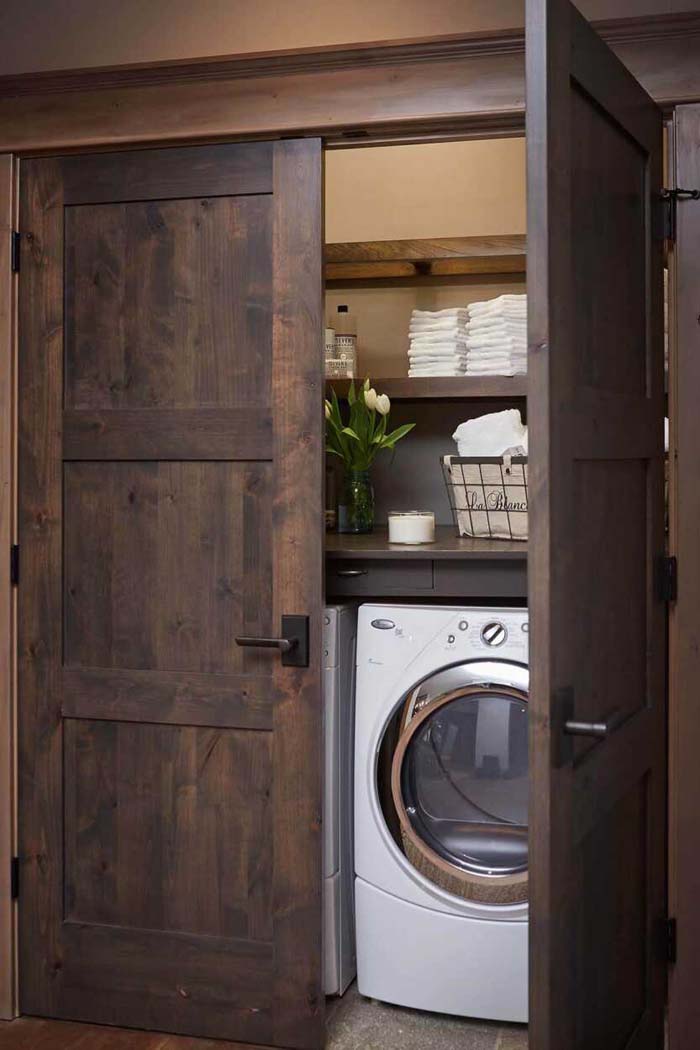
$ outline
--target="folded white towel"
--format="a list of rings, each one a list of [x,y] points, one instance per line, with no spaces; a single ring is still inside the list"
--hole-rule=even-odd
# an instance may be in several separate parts
[[[408,357],[440,357],[441,354],[462,354],[466,356],[467,350],[467,345],[463,342],[434,342],[427,346],[409,346],[408,351]]]
[[[525,341],[511,340],[502,339],[502,340],[491,342],[486,342],[471,340],[467,340],[467,349],[470,354],[477,356],[481,353],[500,352],[505,354],[512,353],[519,353],[524,354],[527,350],[527,345]]]
[[[453,307],[435,311],[422,311],[415,308],[412,312],[412,318],[421,319],[425,318],[430,319],[435,319],[462,316],[466,316],[468,307]]]
[[[467,306],[470,316],[475,312],[480,312],[484,310],[492,310],[500,308],[526,308],[527,304],[527,294],[523,294],[505,293],[500,296],[490,299],[471,303]]]
[[[470,321],[467,330],[469,334],[486,334],[502,332],[508,334],[514,333],[521,334],[525,334],[527,330],[527,323],[526,318],[520,319],[509,319],[505,318],[501,315],[494,315],[483,319],[477,318]]]
[[[435,359],[427,359],[418,361],[414,360],[409,362],[409,369],[415,369],[442,368],[456,368],[465,371],[468,360],[461,358],[437,358]]]
[[[476,367],[480,365],[490,366],[491,365],[510,364],[525,365],[527,362],[527,354],[510,354],[494,353],[496,354],[486,355],[476,357],[472,356],[467,357],[466,362],[469,366]]]
[[[434,370],[423,370],[417,371],[413,370],[409,370],[408,377],[424,378],[441,377],[464,377],[466,373],[464,371],[436,369]]]
[[[499,363],[486,363],[486,362],[471,364],[468,361],[465,372],[469,375],[499,375],[510,376],[520,374],[525,374],[527,370],[526,362],[520,363],[513,362]]]
[[[473,303],[468,306],[469,319],[471,320],[477,317],[499,316],[498,315],[519,317],[526,316],[527,312],[527,306],[526,302],[503,302],[496,299]]]
[[[460,329],[447,329],[443,331],[417,332],[409,332],[409,337],[410,341],[425,342],[425,343],[434,342],[439,342],[466,338],[469,330],[465,327]]]
[[[508,449],[515,446],[522,446],[527,450],[528,438],[527,427],[523,425],[519,409],[510,409],[499,412],[491,413],[471,419],[459,425],[453,435],[460,456],[501,456]]]

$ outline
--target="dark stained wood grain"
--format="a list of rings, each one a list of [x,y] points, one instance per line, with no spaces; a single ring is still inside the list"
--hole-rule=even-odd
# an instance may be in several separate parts
[[[66,371],[65,407],[72,409],[200,408],[258,405],[266,396],[270,379],[271,196],[245,196],[73,206],[65,211],[66,290],[65,347]],[[244,425],[253,430],[254,418],[246,418]]]
[[[22,165],[20,191],[20,222],[23,229],[32,231],[30,250],[23,252],[24,271],[19,293],[19,473],[18,512],[19,540],[23,553],[23,585],[18,607],[18,690],[19,848],[23,893],[19,905],[19,968],[22,973],[20,1007],[49,1017],[57,1012],[60,995],[62,950],[59,936],[63,908],[60,870],[63,847],[61,813],[57,802],[62,792],[62,739],[60,713],[60,689],[62,539],[61,535],[62,469],[61,459],[63,324],[62,252],[63,203],[59,164],[53,160]]]
[[[505,401],[525,398],[527,393],[527,375],[515,376],[424,377],[376,378],[382,392],[387,394],[393,400],[443,400],[464,401],[479,399]],[[346,379],[327,380],[327,386],[335,390],[339,398],[347,397],[350,382]]]
[[[234,1043],[229,1041],[202,1039],[166,1035],[162,1033],[87,1024],[22,1017],[10,1023],[0,1022],[0,1050],[246,1050],[249,1044]],[[260,1045],[257,1050],[272,1050],[269,1046]]]
[[[273,526],[276,538],[273,553],[273,621],[278,624],[283,613],[302,613],[310,617],[311,658],[308,669],[288,669],[276,663],[273,678],[282,696],[274,715],[274,767],[285,771],[284,779],[276,776],[273,785],[273,828],[276,862],[274,877],[275,1005],[274,1042],[291,1047],[322,1047],[324,1040],[324,1003],[321,968],[321,726],[321,641],[323,601],[323,507],[324,455],[322,399],[324,300],[322,282],[322,153],[320,140],[286,140],[275,145],[274,164],[275,219],[274,230],[272,409],[275,422],[275,486],[273,500]]]
[[[678,205],[677,238],[671,259],[669,296],[676,309],[670,315],[670,364],[669,393],[671,428],[671,448],[669,456],[669,547],[681,565],[682,583],[669,615],[669,913],[677,918],[679,930],[679,955],[669,974],[669,1050],[682,1050],[692,1043],[700,1026],[700,997],[696,994],[700,977],[700,960],[694,946],[700,937],[700,915],[694,871],[700,851],[700,824],[696,818],[695,803],[700,794],[700,727],[695,683],[700,672],[700,572],[697,530],[700,499],[696,465],[700,449],[700,422],[696,395],[700,382],[700,359],[698,355],[700,267],[700,204],[691,201]],[[677,110],[673,133],[674,185],[700,187],[700,106],[688,106]]]
[[[94,668],[73,668],[65,667],[62,676],[62,712],[64,717],[126,721],[142,721],[163,724],[209,726],[271,730],[273,725],[274,691],[268,675],[216,674],[174,671],[148,671]]]
[[[23,888],[20,928],[22,979],[20,1009],[34,1014],[303,1048],[319,1047],[322,1039],[320,782],[322,547],[322,365],[321,150],[317,140],[249,147],[210,147],[85,158],[26,162],[22,169],[24,250],[21,301],[20,539],[27,583],[20,596],[20,848]],[[285,612],[312,616],[311,668],[282,669],[278,653],[237,647],[236,634],[274,635]]]
[[[384,141],[415,141],[415,135],[477,135],[522,132],[524,124],[524,42],[521,28],[494,33],[482,33],[413,40],[228,57],[190,62],[14,76],[0,81],[0,149],[7,151],[60,149],[129,143],[264,136],[304,131],[331,134],[355,145],[358,128]],[[700,99],[697,53],[699,19],[695,11],[652,18],[622,19],[600,25],[620,57],[658,102],[666,106]]]
[[[658,938],[665,911],[665,769],[664,610],[654,585],[655,563],[664,550],[662,245],[651,222],[662,176],[662,114],[566,0],[529,0],[527,37],[528,89],[529,562],[528,569],[531,647],[530,968],[530,1040],[537,1050],[655,1050],[662,1045],[665,969]],[[618,709],[624,721],[605,742],[563,735],[565,719],[598,720]]]
[[[270,901],[272,858],[270,794],[272,777],[270,733],[239,730],[69,719],[65,725],[65,918],[69,921],[269,942],[272,934]]]
[[[16,628],[14,591],[10,579],[9,561],[0,559],[0,1018],[11,1018],[15,1011],[15,988],[16,908],[11,898],[11,857],[16,855],[16,791],[15,778],[16,756]],[[7,253],[0,253],[0,550],[7,550],[16,538],[16,385],[17,350],[15,337],[17,277],[11,273],[11,259]],[[16,160],[9,155],[0,155],[0,236],[7,242],[17,225]]]
[[[267,142],[199,146],[196,157],[185,147],[121,153],[122,164],[116,173],[111,158],[104,153],[61,158],[65,205],[111,204],[125,201],[177,199],[248,194],[266,194],[272,191],[272,144]]]
[[[69,410],[64,413],[63,443],[64,457],[69,460],[151,460],[156,458],[182,460],[218,459],[223,460],[267,460],[271,458],[272,424],[267,407],[259,409],[250,406],[230,409],[140,409]]]
[[[64,474],[64,660],[67,666],[221,673],[252,673],[264,669],[271,673],[269,655],[236,646],[236,634],[273,633],[271,565],[272,531],[270,504],[273,486],[269,464],[159,462],[66,463]]]
[[[332,532],[326,533],[325,546],[327,559],[375,559],[398,558],[402,560],[424,559],[445,560],[523,560],[527,558],[527,543],[462,537],[458,536],[453,526],[436,526],[435,543],[414,546],[388,543],[388,529],[378,527],[370,534],[349,535]]]
[[[378,278],[473,274],[524,273],[526,265],[526,237],[521,235],[508,237],[474,237],[341,243],[330,243],[325,246],[325,280],[364,280]]]

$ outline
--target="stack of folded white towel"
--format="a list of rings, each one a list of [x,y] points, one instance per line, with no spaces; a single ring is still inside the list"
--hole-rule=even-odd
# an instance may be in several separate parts
[[[413,310],[409,330],[409,376],[462,376],[466,374],[467,364],[467,331],[468,313],[466,308],[452,308],[433,312]]]
[[[466,374],[471,375],[512,375],[525,373],[527,369],[527,298],[525,294],[505,294],[490,300],[472,303],[468,306]]]

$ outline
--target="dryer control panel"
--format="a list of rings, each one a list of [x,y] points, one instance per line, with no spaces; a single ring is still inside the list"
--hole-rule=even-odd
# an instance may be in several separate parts
[[[514,658],[526,664],[528,652],[528,619],[526,610],[482,609],[464,610],[449,626],[444,633],[444,645],[447,650],[455,650],[461,655],[480,655],[486,653],[496,658]]]

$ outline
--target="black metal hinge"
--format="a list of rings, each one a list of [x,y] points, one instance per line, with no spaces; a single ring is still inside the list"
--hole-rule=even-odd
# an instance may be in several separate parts
[[[19,583],[19,569],[20,565],[19,556],[20,550],[18,544],[13,544],[10,549],[10,583],[16,587]]]
[[[679,188],[663,189],[661,193],[661,200],[663,211],[663,226],[662,237],[675,242],[677,226],[677,205],[679,200],[700,200],[700,189],[691,190]]]
[[[11,269],[13,273],[19,273],[20,269],[20,260],[21,234],[17,231],[12,231],[11,238]]]
[[[678,571],[677,558],[674,556],[663,556],[658,559],[657,572],[657,588],[659,600],[666,602],[673,602],[677,600],[678,586]]]
[[[676,963],[677,959],[677,922],[676,918],[668,918],[666,926],[666,949],[667,961],[672,964]]]
[[[20,869],[18,857],[11,857],[10,882],[10,891],[11,899],[14,900],[18,899],[19,895],[19,877]]]

